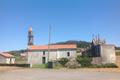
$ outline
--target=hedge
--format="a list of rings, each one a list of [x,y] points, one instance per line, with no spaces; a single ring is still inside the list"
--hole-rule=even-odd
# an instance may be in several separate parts
[[[0,64],[0,66],[10,66],[23,67],[30,67],[30,64]]]

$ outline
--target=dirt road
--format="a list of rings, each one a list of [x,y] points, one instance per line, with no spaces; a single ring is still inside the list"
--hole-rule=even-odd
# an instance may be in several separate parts
[[[0,80],[120,80],[120,71],[117,71],[117,69],[110,69],[106,71],[105,70],[103,71],[99,69],[100,70],[96,69],[72,69],[74,70],[70,69],[72,70],[68,69],[59,69],[61,70],[53,69],[32,69],[34,68],[30,69],[25,69],[21,68],[23,69],[19,68],[21,69],[14,68],[16,69],[6,71],[3,73],[2,74],[0,70]]]

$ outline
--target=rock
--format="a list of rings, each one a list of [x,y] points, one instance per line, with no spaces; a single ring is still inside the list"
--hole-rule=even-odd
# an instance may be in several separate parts
[[[72,69],[77,68],[81,67],[81,65],[77,62],[75,58],[70,58],[70,59],[66,64],[65,66],[68,68],[74,68]]]

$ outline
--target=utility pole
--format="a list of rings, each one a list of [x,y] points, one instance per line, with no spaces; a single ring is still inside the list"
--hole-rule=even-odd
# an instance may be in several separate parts
[[[48,48],[48,61],[49,63],[50,54],[50,50],[51,38],[51,30],[52,28],[50,24],[49,27],[49,35]]]

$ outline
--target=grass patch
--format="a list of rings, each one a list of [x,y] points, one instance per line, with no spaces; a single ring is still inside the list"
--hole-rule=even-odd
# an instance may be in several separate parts
[[[34,64],[33,63],[32,68],[47,68],[47,64]]]
[[[48,64],[47,63],[45,64],[34,64],[33,63],[32,68],[39,68],[44,69],[48,69]],[[58,69],[62,68],[62,65],[58,64],[59,63],[54,63],[53,68],[50,69]]]
[[[15,62],[15,63],[19,64],[23,64],[27,63],[27,58],[26,57],[16,56],[15,59],[16,57]]]

